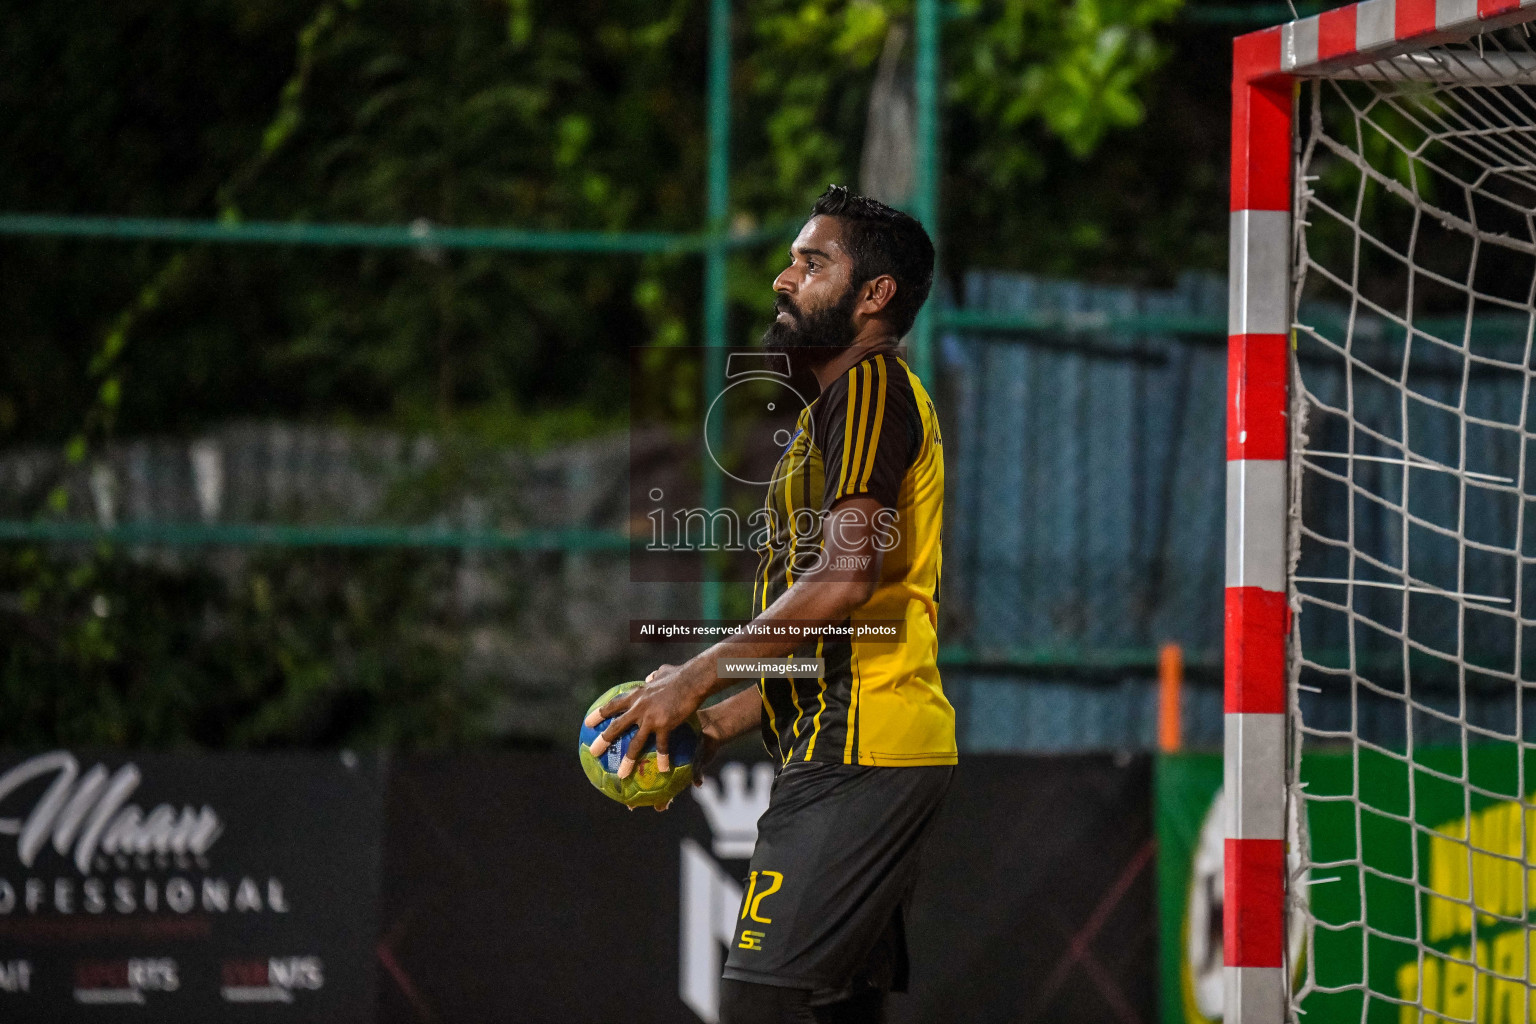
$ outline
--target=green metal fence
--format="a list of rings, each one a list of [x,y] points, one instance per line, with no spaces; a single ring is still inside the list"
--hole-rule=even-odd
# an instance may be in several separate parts
[[[731,96],[731,0],[710,0],[707,86],[707,205],[703,230],[690,233],[615,233],[444,227],[421,222],[405,226],[342,224],[258,223],[0,213],[0,235],[153,240],[231,244],[486,249],[513,252],[635,254],[698,253],[703,256],[704,289],[703,334],[706,355],[704,381],[722,377],[727,345],[728,258],[731,252],[786,232],[787,224],[741,235],[729,232]],[[0,521],[0,540],[56,543],[101,540],[166,544],[215,544],[480,547],[524,550],[622,548],[629,542],[622,536],[581,531],[535,536],[392,528],[338,528],[161,524],[99,528],[89,524],[36,521]],[[940,0],[917,0],[915,11],[915,71],[917,162],[913,212],[937,236],[940,40],[942,16]],[[914,366],[921,375],[929,372],[936,317],[930,308],[919,318],[912,344]],[[707,619],[720,617],[721,597],[719,580],[707,579],[702,587],[702,613]],[[707,464],[703,497],[706,505],[718,504],[722,492],[719,470]]]
[[[409,225],[237,222],[0,213],[0,235],[230,244],[338,247],[487,249],[513,253],[700,254],[703,265],[704,382],[721,378],[727,346],[728,259],[731,253],[789,233],[794,225],[778,224],[742,234],[729,230],[731,106],[731,0],[710,0],[707,84],[707,202],[702,229],[692,232],[599,232],[450,227],[419,221]],[[398,546],[536,550],[623,550],[631,541],[620,533],[580,530],[522,534],[401,527],[149,523],[112,526],[40,520],[0,522],[0,542],[78,543],[96,540],[165,545]],[[1130,316],[1075,322],[1058,317],[940,308],[930,302],[920,316],[911,339],[912,362],[919,376],[932,377],[935,339],[943,331],[1024,335],[1081,331],[1225,337],[1225,325],[1211,318]],[[950,12],[943,0],[914,0],[916,168],[911,211],[929,227],[943,262],[942,226],[938,219],[942,23]],[[1217,24],[1266,22],[1290,16],[1289,4],[1186,7],[1188,20]],[[720,584],[711,578],[702,587],[704,617],[720,617]],[[719,503],[722,483],[718,469],[706,459],[705,504]],[[1308,14],[1319,5],[1300,4]]]

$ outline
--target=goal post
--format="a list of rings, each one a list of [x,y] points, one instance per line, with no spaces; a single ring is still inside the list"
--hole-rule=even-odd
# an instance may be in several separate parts
[[[1224,668],[1225,774],[1229,818],[1225,847],[1223,944],[1226,1019],[1239,1024],[1270,1024],[1279,1020],[1286,998],[1283,945],[1285,846],[1286,663],[1287,417],[1290,316],[1293,102],[1293,78],[1281,73],[1281,32],[1270,29],[1235,41],[1230,236],[1226,575]]]
[[[1526,535],[1526,460],[1536,461],[1531,324],[1536,323],[1536,52],[1527,35],[1536,0],[1366,0],[1234,40],[1231,166],[1225,640],[1224,1019],[1231,1024],[1536,1020],[1536,949],[1528,922],[1536,893],[1536,811],[1530,791],[1532,729],[1524,725],[1536,616],[1523,607],[1536,539]]]

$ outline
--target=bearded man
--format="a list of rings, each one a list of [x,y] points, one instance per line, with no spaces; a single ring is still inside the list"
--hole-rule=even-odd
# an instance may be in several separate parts
[[[763,815],[721,989],[721,1024],[864,1024],[881,1021],[886,991],[904,990],[908,968],[904,912],[917,877],[919,852],[957,761],[954,711],[944,694],[937,666],[937,613],[944,476],[942,440],[933,401],[901,356],[900,339],[910,330],[932,286],[935,250],[921,223],[901,212],[833,185],[818,200],[790,249],[791,263],[774,281],[776,317],[763,342],[815,376],[821,393],[802,413],[770,483],[764,507],[768,523],[754,589],[754,624],[810,623],[834,627],[812,641],[765,639],[744,629],[679,666],[661,666],[637,689],[592,712],[589,725],[614,718],[591,750],[598,757],[630,727],[638,729],[627,749],[640,752],[653,736],[666,771],[668,733],[698,709],[704,730],[699,764],[725,742],[757,729],[778,768],[768,809]],[[805,674],[761,677],[757,685],[701,710],[703,700],[739,681],[718,677],[718,660],[786,658],[809,663]],[[619,773],[627,777],[635,762],[626,758]]]

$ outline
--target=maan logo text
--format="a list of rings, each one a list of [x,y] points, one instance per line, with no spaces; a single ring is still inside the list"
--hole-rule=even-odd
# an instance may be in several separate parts
[[[98,855],[153,855],[202,858],[223,832],[223,824],[213,808],[184,806],[179,810],[163,803],[148,811],[128,801],[142,781],[138,767],[130,762],[111,773],[99,763],[81,776],[79,762],[65,750],[35,756],[0,775],[0,812],[8,810],[7,801],[30,782],[52,776],[52,782],[26,814],[0,816],[0,834],[17,836],[17,855],[22,865],[30,868],[49,842],[60,856],[70,856],[81,874],[89,874]]]

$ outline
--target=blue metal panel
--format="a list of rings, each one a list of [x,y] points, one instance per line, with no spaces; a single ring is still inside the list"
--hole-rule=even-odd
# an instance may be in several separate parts
[[[946,339],[945,385],[958,410],[946,448],[952,461],[948,558],[954,590],[945,592],[956,627],[947,636],[988,661],[1059,652],[1064,663],[1145,661],[1161,642],[1179,640],[1194,660],[1213,665],[1219,656],[1224,484],[1224,352],[1206,339],[1112,336],[1085,332],[1002,338],[994,335]],[[1042,280],[1023,275],[973,274],[966,282],[967,307],[999,313],[1059,314],[1068,322],[1092,323],[1096,314],[1221,314],[1224,292],[1193,280],[1170,293]]]
[[[1219,339],[1116,335],[1092,328],[1099,321],[1141,314],[1221,317],[1226,297],[1222,279],[1191,275],[1169,292],[1049,280],[1024,275],[973,273],[964,281],[965,310],[1043,316],[1084,329],[1015,336],[949,336],[942,347],[949,465],[943,609],[945,649],[967,651],[975,668],[951,666],[944,676],[962,709],[962,739],[968,750],[1145,748],[1155,741],[1155,688],[1151,667],[1158,645],[1175,640],[1209,679],[1220,658],[1224,506],[1225,352]],[[1187,731],[1196,742],[1220,739],[1219,692],[1190,691],[1190,712],[1215,711],[1191,720]],[[1002,673],[979,667],[1013,665]]]
[[[965,280],[963,310],[1065,325],[1021,335],[980,334],[945,338],[943,374],[951,465],[942,633],[946,650],[969,655],[944,674],[962,709],[962,741],[968,749],[1145,748],[1154,743],[1152,659],[1162,642],[1179,642],[1201,682],[1185,689],[1185,742],[1219,744],[1224,536],[1226,350],[1222,337],[1121,335],[1096,326],[1138,316],[1221,318],[1227,297],[1221,277],[1189,274],[1169,291],[1048,280],[1024,275],[974,273]],[[1434,710],[1508,732],[1516,715],[1507,687],[1480,686],[1468,666],[1514,671],[1520,654],[1508,621],[1432,596],[1356,586],[1344,614],[1310,608],[1299,621],[1309,653],[1377,681],[1379,692],[1338,687],[1302,697],[1308,726],[1345,730],[1386,745],[1402,744],[1411,726],[1419,743],[1456,739],[1461,727],[1433,716]],[[1404,444],[1419,459],[1515,478],[1525,452],[1519,426],[1525,382],[1520,373],[1463,372],[1466,352],[1417,337],[1410,342],[1384,323],[1356,320],[1347,361],[1301,344],[1301,378],[1319,402],[1348,411],[1349,421],[1314,405],[1307,423],[1310,450],[1401,457]],[[1512,597],[1519,567],[1513,557],[1468,542],[1510,543],[1521,501],[1450,474],[1357,461],[1354,491],[1309,472],[1303,489],[1302,520],[1310,533],[1300,575],[1390,581],[1401,565],[1406,530],[1413,577],[1445,589]],[[1518,361],[1524,325],[1481,320],[1472,348]],[[1410,702],[1404,699],[1401,628],[1406,613],[1414,635],[1443,652],[1415,654]],[[1303,308],[1302,323],[1317,321],[1328,338],[1345,338],[1345,309],[1320,305]],[[1452,530],[1440,533],[1393,508],[1405,500],[1411,516]],[[1398,383],[1405,366],[1413,383],[1408,393]],[[1323,460],[1330,470],[1343,472],[1344,460]]]

